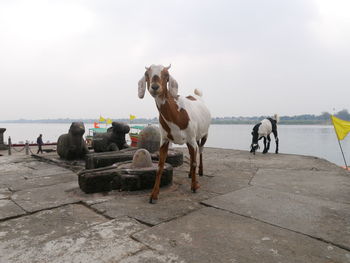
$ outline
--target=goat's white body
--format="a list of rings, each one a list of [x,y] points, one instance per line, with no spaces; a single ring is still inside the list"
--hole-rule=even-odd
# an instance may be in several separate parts
[[[194,95],[192,96],[197,100],[191,100],[183,96],[179,96],[176,101],[180,110],[185,109],[189,117],[189,122],[187,128],[183,130],[173,123],[165,120],[171,131],[171,135],[173,136],[173,140],[171,140],[173,143],[181,145],[188,143],[195,147],[197,141],[198,141],[207,135],[211,120],[211,116],[209,110],[205,105],[201,97]],[[162,143],[164,140],[168,140],[167,133],[160,124],[161,130]]]
[[[189,175],[191,178],[191,189],[194,193],[200,187],[196,179],[197,157],[199,152],[199,156],[198,175],[203,176],[203,166],[202,155],[203,147],[207,139],[211,118],[210,112],[203,102],[201,96],[201,92],[197,90],[193,91],[195,95],[186,97],[178,96],[178,82],[167,72],[170,67],[164,67],[160,65],[151,65],[146,71],[144,75],[138,83],[138,94],[139,98],[143,98],[147,86],[149,92],[155,100],[160,116],[159,118],[161,135],[161,143],[159,153],[159,160],[155,183],[150,198],[150,204],[159,198],[158,197],[160,184],[169,145],[169,141],[181,145],[186,143],[190,154],[190,170]]]
[[[261,126],[260,124],[258,132],[259,136],[260,137],[264,137],[262,136],[267,137],[272,131],[272,126],[271,122],[267,119],[265,119],[261,121]]]

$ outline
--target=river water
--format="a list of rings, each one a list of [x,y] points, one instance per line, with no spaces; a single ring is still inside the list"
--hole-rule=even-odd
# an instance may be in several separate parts
[[[296,154],[317,156],[328,160],[339,165],[345,165],[343,160],[333,126],[315,125],[279,125],[278,129],[280,145],[279,145],[280,153]],[[42,133],[44,142],[56,142],[60,135],[69,131],[70,123],[57,124],[37,123],[0,123],[0,126],[7,129],[4,134],[4,139],[5,143],[10,135],[13,143],[25,142],[27,140],[34,143],[39,134]],[[206,146],[213,147],[230,149],[249,150],[251,139],[251,132],[253,125],[211,125],[209,133],[209,137]],[[350,134],[341,143],[343,148],[347,163],[350,164]],[[275,143],[272,135],[272,139],[270,148],[270,152],[273,153],[275,149]],[[94,125],[89,123],[85,125],[86,131]],[[263,144],[260,140],[260,153],[263,148]]]

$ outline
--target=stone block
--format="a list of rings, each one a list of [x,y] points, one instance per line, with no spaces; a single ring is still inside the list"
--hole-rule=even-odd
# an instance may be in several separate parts
[[[91,153],[86,156],[86,169],[93,169],[105,167],[118,163],[132,160],[135,152],[136,152],[137,148],[133,148],[131,149],[127,149],[124,151],[105,152],[101,153]],[[183,153],[172,149],[170,149],[167,156],[166,163],[170,163],[173,167],[177,167],[183,164]],[[151,154],[152,161],[159,161],[159,152]]]
[[[153,187],[155,180],[157,167],[156,165],[151,168],[137,168],[133,169],[127,168],[123,169],[122,167],[118,166],[107,168],[103,168],[88,170],[80,173],[78,181],[81,189],[83,191],[86,193],[94,193],[115,190],[119,189],[125,191],[132,191],[145,189],[149,189]],[[165,164],[161,181],[161,186],[169,185],[172,181],[173,175],[173,169],[171,165]],[[125,166],[125,162],[120,164]]]

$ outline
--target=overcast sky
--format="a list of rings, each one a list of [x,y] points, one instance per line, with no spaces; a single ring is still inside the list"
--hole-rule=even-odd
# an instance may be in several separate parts
[[[350,0],[210,0],[162,0],[138,1],[134,0],[114,1],[70,0],[32,1],[1,0],[0,8],[0,120],[56,118],[97,118],[101,115],[107,118],[126,118],[131,114],[141,117],[154,117],[158,116],[154,100],[147,92],[143,101],[137,97],[137,83],[144,73],[144,67],[153,64],[171,65],[170,74],[179,82],[179,94],[190,95],[196,87],[200,89],[213,117],[234,116],[271,115],[275,113],[282,115],[319,114],[323,111],[331,112],[350,108]]]

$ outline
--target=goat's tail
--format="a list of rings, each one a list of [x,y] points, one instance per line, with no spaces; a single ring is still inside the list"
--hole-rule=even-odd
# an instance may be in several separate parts
[[[278,124],[280,120],[280,119],[278,114],[274,114],[274,119],[275,119]]]
[[[200,97],[202,97],[202,92],[200,90],[196,89],[194,90],[194,94]]]

